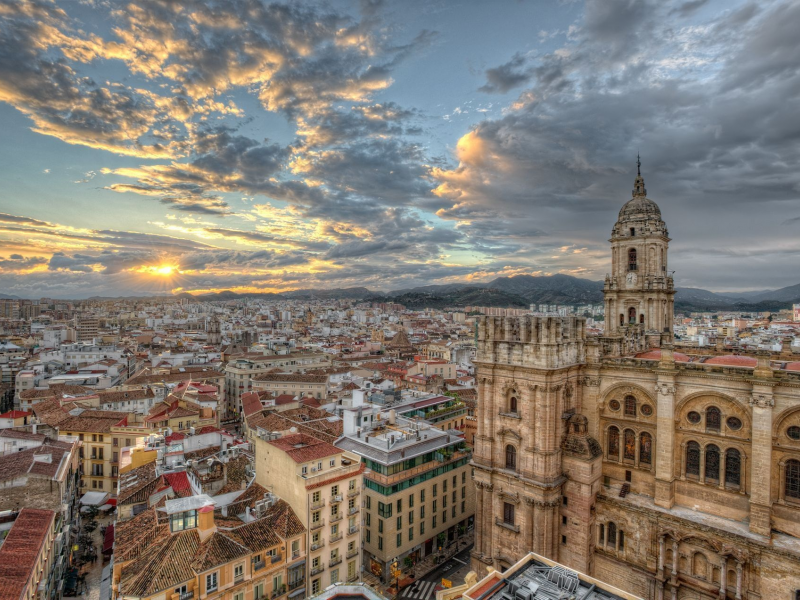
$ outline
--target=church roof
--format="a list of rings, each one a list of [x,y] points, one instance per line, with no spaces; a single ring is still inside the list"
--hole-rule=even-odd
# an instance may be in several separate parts
[[[402,329],[386,344],[386,348],[408,348],[412,346],[404,330]]]
[[[632,194],[632,198],[620,209],[618,222],[656,219],[661,220],[661,213],[660,209],[656,203],[646,197],[646,190],[643,178],[640,169],[641,164],[637,157],[637,173]]]

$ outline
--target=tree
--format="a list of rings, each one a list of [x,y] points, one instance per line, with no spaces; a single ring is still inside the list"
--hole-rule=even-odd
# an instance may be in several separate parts
[[[446,540],[446,533],[442,532],[438,534],[437,539],[439,550],[441,550]]]

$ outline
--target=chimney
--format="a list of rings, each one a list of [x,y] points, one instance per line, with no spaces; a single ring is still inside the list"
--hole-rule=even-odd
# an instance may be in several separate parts
[[[217,530],[214,519],[214,507],[210,505],[198,510],[198,532],[201,542],[206,541],[210,536],[214,534]]]

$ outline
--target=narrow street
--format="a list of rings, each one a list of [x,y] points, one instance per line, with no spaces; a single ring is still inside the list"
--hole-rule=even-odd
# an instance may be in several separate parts
[[[429,600],[435,597],[435,592],[441,588],[442,579],[449,579],[454,587],[463,584],[466,576],[470,569],[469,564],[469,555],[473,546],[470,544],[432,571],[418,580],[412,585],[404,589],[398,597],[402,600]]]

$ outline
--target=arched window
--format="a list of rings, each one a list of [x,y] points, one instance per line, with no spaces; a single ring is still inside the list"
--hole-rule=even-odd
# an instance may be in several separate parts
[[[636,249],[631,248],[628,253],[628,259],[629,263],[628,268],[629,271],[637,271],[637,253]]]
[[[636,416],[637,412],[637,402],[635,396],[629,395],[624,398],[625,408],[624,412],[625,416]]]
[[[636,322],[636,311],[635,307],[630,307],[628,313],[628,319],[630,324],[635,324]]]
[[[625,537],[624,536],[624,531],[620,529],[618,532],[618,536],[619,540],[618,549],[620,550],[624,550]]]
[[[517,453],[516,448],[512,445],[507,445],[506,447],[505,464],[507,469],[515,470],[517,462]]]
[[[605,527],[602,523],[598,525],[598,545],[603,546],[605,545]]]
[[[730,448],[726,450],[725,473],[725,484],[731,486],[739,487],[741,478],[741,461],[740,452],[736,449]]]
[[[515,396],[511,396],[509,400],[509,412],[512,413],[517,413],[518,411],[518,402],[516,397]]]
[[[626,429],[624,432],[624,445],[623,458],[627,460],[635,460],[635,435],[634,431],[630,429]]]
[[[719,480],[720,472],[720,451],[718,447],[712,444],[706,447],[705,454],[705,478],[717,481]]]
[[[721,412],[717,407],[711,406],[706,409],[706,429],[714,431],[720,431],[721,425]]]
[[[619,435],[619,430],[616,426],[611,426],[608,431],[608,458],[612,460],[617,460],[619,455],[619,446],[620,442]]]
[[[620,314],[620,324],[621,326],[625,324],[624,321],[624,314]]]
[[[616,546],[617,534],[617,528],[615,523],[609,522],[607,525],[607,543],[612,546]]]
[[[648,432],[643,432],[640,436],[640,463],[643,464],[650,465],[652,460],[652,437]]]
[[[692,567],[692,572],[694,576],[700,578],[707,579],[708,563],[707,559],[703,553],[698,552],[693,556]]]
[[[645,318],[644,314],[640,314],[639,320],[640,324],[644,324],[645,320]]]
[[[699,477],[700,471],[700,447],[698,443],[693,441],[687,443],[686,454],[686,475],[693,475]]]
[[[785,466],[785,497],[800,499],[800,461],[792,459],[788,461]]]

